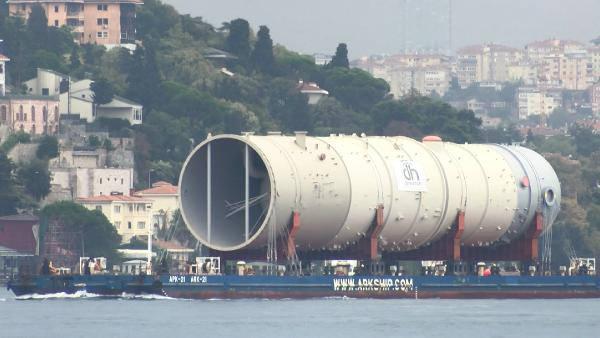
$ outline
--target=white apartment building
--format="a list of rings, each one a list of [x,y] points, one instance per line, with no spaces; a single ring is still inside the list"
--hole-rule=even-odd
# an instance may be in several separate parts
[[[595,83],[599,81],[600,81],[600,46],[596,46],[588,49],[588,53],[591,59],[592,75],[594,84]]]
[[[398,98],[408,94],[413,90],[425,95],[430,95],[434,92],[441,96],[445,94],[450,86],[451,78],[451,67],[447,56],[435,54],[399,54],[401,55],[381,56],[375,56],[368,58],[363,58],[354,64],[357,67],[369,72],[375,77],[385,80],[390,86],[390,91],[394,96]]]
[[[475,45],[462,48],[457,51],[457,76],[460,84],[464,89],[474,83],[485,82],[504,82],[509,80],[509,74],[508,69],[510,65],[516,64],[523,60],[524,55],[522,51],[518,49],[506,46],[495,44],[484,44],[482,45]]]
[[[143,198],[132,196],[110,195],[104,195],[102,196],[96,196],[78,199],[77,202],[89,210],[99,210],[104,214],[122,237],[122,242],[127,243],[135,236],[148,236],[150,230],[149,226],[152,221],[152,201]]]
[[[169,227],[173,218],[175,211],[179,209],[179,200],[178,187],[166,182],[161,181],[153,183],[151,188],[136,192],[134,195],[153,202],[152,223],[155,228],[161,229]]]
[[[10,59],[4,55],[0,54],[0,95],[5,97],[6,93],[6,62],[10,61]],[[0,40],[1,44],[2,40]]]
[[[94,107],[93,98],[93,92],[90,87],[93,81],[89,79],[79,80],[74,80],[63,74],[49,70],[37,68],[37,77],[24,82],[30,95],[51,96],[59,95],[60,98],[59,109],[61,115],[76,114],[88,122],[92,122],[97,118],[103,117],[108,118],[118,118],[127,120],[132,125],[142,124],[143,118],[143,106],[140,104],[119,96],[115,96],[111,102]],[[60,84],[64,81],[70,82],[70,91],[61,93],[60,88]]]
[[[589,92],[592,109],[593,113],[597,116],[599,116],[600,114],[600,82],[599,82],[594,85],[590,87]]]
[[[518,89],[517,102],[519,119],[523,120],[533,115],[542,115],[549,116],[557,108],[562,107],[562,99],[560,91],[550,91],[537,88],[526,87],[522,87]]]
[[[547,56],[561,54],[569,52],[583,49],[585,45],[577,41],[568,40],[552,39],[547,39],[549,40],[538,41],[530,43],[525,46],[525,52],[528,59],[534,62],[540,61]]]
[[[527,86],[533,86],[537,85],[538,81],[538,65],[527,62],[522,63],[514,64],[508,66],[508,81],[513,82],[521,82]]]
[[[124,169],[114,168],[49,168],[52,175],[51,182],[53,192],[67,199],[86,198],[94,196],[105,196],[113,194],[128,196],[133,188],[133,168]]]

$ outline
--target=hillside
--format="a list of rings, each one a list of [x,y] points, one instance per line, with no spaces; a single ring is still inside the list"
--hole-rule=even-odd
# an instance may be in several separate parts
[[[146,0],[137,15],[137,30],[140,44],[134,52],[116,48],[109,51],[99,45],[75,45],[67,28],[47,27],[43,13],[31,17],[27,23],[7,15],[5,0],[0,11],[0,38],[5,41],[3,53],[11,58],[7,77],[15,93],[21,91],[23,81],[34,77],[36,68],[41,67],[68,74],[75,78],[91,77],[96,82],[106,84],[104,90],[144,104],[144,124],[132,127],[121,122],[109,121],[99,122],[113,133],[135,136],[136,169],[138,173],[153,172],[153,179],[176,183],[181,165],[191,148],[206,138],[207,134],[254,132],[305,130],[314,135],[327,135],[331,133],[362,133],[384,135],[404,135],[417,138],[429,134],[436,134],[449,141],[460,142],[505,142],[522,141],[511,127],[483,132],[480,120],[469,110],[457,110],[439,100],[414,93],[398,100],[390,96],[388,84],[361,70],[348,68],[347,49],[352,47],[339,44],[334,60],[328,66],[316,66],[312,58],[273,44],[268,27],[262,26],[255,34],[247,21],[239,18],[215,28],[198,17],[180,14],[173,7],[156,0]],[[597,148],[589,145],[598,145],[598,136],[581,131],[578,138],[563,140],[528,139],[528,145],[542,151],[557,153],[550,158],[556,166],[565,186],[565,211],[556,226],[556,253],[564,264],[568,248],[576,246],[580,255],[597,255],[600,251],[600,193],[596,186],[600,178]],[[330,95],[312,106],[297,88],[300,80],[316,83]],[[15,169],[8,163],[5,172]],[[18,180],[10,184],[20,186]],[[0,166],[5,158],[0,157]]]

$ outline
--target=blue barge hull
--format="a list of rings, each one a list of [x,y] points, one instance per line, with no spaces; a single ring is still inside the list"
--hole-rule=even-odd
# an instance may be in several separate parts
[[[277,276],[186,275],[133,276],[123,275],[99,275],[87,276],[74,275],[70,276],[38,276],[9,281],[8,288],[18,296],[34,294],[74,293],[80,291],[107,296],[119,296],[123,294],[149,294],[191,299],[216,299],[261,298],[279,299],[286,298],[296,299],[326,297],[378,298],[446,298],[450,299],[477,298],[600,298],[600,279],[596,276],[492,276],[488,277],[466,276],[448,276],[442,277],[426,276]]]

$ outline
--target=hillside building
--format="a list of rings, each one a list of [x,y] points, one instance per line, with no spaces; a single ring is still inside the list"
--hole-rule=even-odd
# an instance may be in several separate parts
[[[109,48],[119,46],[135,48],[136,28],[135,30],[136,7],[144,3],[140,0],[19,0],[7,0],[10,16],[17,16],[27,20],[34,5],[40,5],[45,11],[48,21],[48,26],[60,27],[66,26],[72,29],[76,42],[83,44],[85,43],[103,45]]]
[[[518,89],[517,99],[518,113],[519,119],[523,120],[533,115],[541,115],[550,116],[555,109],[562,107],[562,96],[560,91],[553,91],[536,88],[526,87],[522,87]]]
[[[524,57],[523,52],[518,49],[506,46],[495,44],[485,44],[481,45],[475,45],[462,48],[457,51],[457,75],[459,83],[464,89],[474,83],[487,82],[505,82],[509,80],[509,66],[519,63]]]
[[[142,236],[147,237],[149,233],[149,226],[152,220],[152,201],[139,197],[134,196],[112,195],[103,195],[77,199],[77,202],[89,210],[97,210],[103,213],[122,237],[122,243],[128,243],[135,236]]]
[[[0,125],[5,125],[13,132],[20,131],[34,135],[51,134],[57,133],[59,129],[59,102],[58,97],[22,95],[8,95],[0,97]]]
[[[5,97],[6,93],[6,62],[9,62],[10,60],[9,58],[1,54],[0,55],[0,95]]]
[[[86,121],[91,123],[97,118],[118,118],[126,120],[132,125],[142,124],[143,119],[143,106],[140,104],[122,97],[115,96],[112,101],[106,104],[102,104],[95,107],[93,100],[93,92],[90,87],[93,81],[89,79],[79,80],[72,80],[66,75],[50,70],[38,68],[36,77],[25,82],[27,88],[27,92],[32,95],[45,96],[58,96],[60,101],[59,110],[61,115],[76,115]],[[61,91],[61,86],[68,88]]]
[[[136,192],[134,195],[142,198],[146,200],[152,201],[153,206],[152,213],[152,225],[158,229],[163,229],[169,227],[174,216],[175,211],[179,209],[178,194],[178,187],[166,182],[161,181],[159,182],[153,183],[151,188]]]

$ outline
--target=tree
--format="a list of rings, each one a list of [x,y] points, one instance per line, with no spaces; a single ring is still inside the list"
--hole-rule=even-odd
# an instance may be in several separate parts
[[[26,192],[38,201],[47,196],[50,191],[50,174],[48,170],[48,163],[44,161],[36,159],[20,167],[17,172],[19,180],[22,182]]]
[[[131,60],[131,65],[128,69],[127,76],[127,87],[126,94],[131,98],[143,104],[146,109],[150,110],[156,107],[159,103],[158,101],[161,96],[160,86],[161,82],[160,72],[157,64],[155,52],[152,43],[147,43],[144,47],[138,46],[135,51]]]
[[[230,22],[229,27],[229,33],[227,37],[225,42],[225,46],[226,50],[238,56],[241,60],[246,60],[249,58],[251,50],[250,41],[250,27],[248,21],[239,18]]]
[[[14,176],[14,165],[4,152],[0,150],[0,216],[12,215],[16,213],[19,202],[18,195],[16,189],[17,183]]]
[[[113,99],[114,95],[114,91],[112,86],[105,78],[101,78],[91,83],[90,88],[93,92],[92,99],[93,97],[94,104],[98,105],[101,104],[105,104],[110,103]]]
[[[99,105],[104,104],[110,103],[113,99],[114,95],[114,90],[111,84],[104,78],[101,78],[91,83],[90,88],[93,92],[92,97],[94,105],[94,115],[98,114],[96,113],[97,109]]]
[[[347,45],[344,43],[340,43],[337,48],[334,56],[328,66],[332,68],[337,67],[349,68],[348,52]]]
[[[273,42],[270,36],[270,32],[268,26],[260,26],[259,30],[257,34],[257,41],[253,50],[251,56],[252,65],[258,70],[264,73],[268,74],[273,73],[275,64],[275,60],[273,52]]]
[[[28,29],[31,36],[31,40],[37,45],[33,47],[41,48],[45,46],[47,42],[48,32],[48,20],[45,12],[43,8],[40,4],[34,4],[31,9],[27,22]]]
[[[45,160],[57,157],[59,153],[58,141],[55,136],[46,135],[40,140],[38,148],[36,154],[37,158]]]
[[[570,116],[568,112],[564,109],[560,108],[555,108],[548,117],[548,124],[553,128],[560,128],[565,126],[569,121]]]
[[[317,81],[321,87],[327,91],[340,102],[350,107],[355,111],[360,113],[365,114],[376,104],[385,98],[389,91],[390,87],[384,80],[375,78],[367,72],[356,68],[350,69],[342,67],[331,68],[325,69],[320,73]]]
[[[574,138],[576,148],[578,153],[584,156],[588,156],[600,149],[600,135],[595,134],[590,128],[587,128],[577,125],[570,129],[570,133]]]
[[[81,66],[81,62],[78,49],[76,46],[74,46],[71,51],[70,58],[69,57],[71,71],[72,70],[74,70],[80,67]]]
[[[117,250],[121,241],[121,237],[113,226],[101,212],[97,210],[91,211],[82,206],[69,201],[63,201],[46,206],[41,212],[41,223],[44,228],[39,230],[42,237],[45,232],[47,224],[51,222],[55,222],[64,224],[66,228],[72,231],[83,231],[83,244],[85,248],[85,255],[93,257],[105,257],[113,263],[118,263],[120,256]]]

